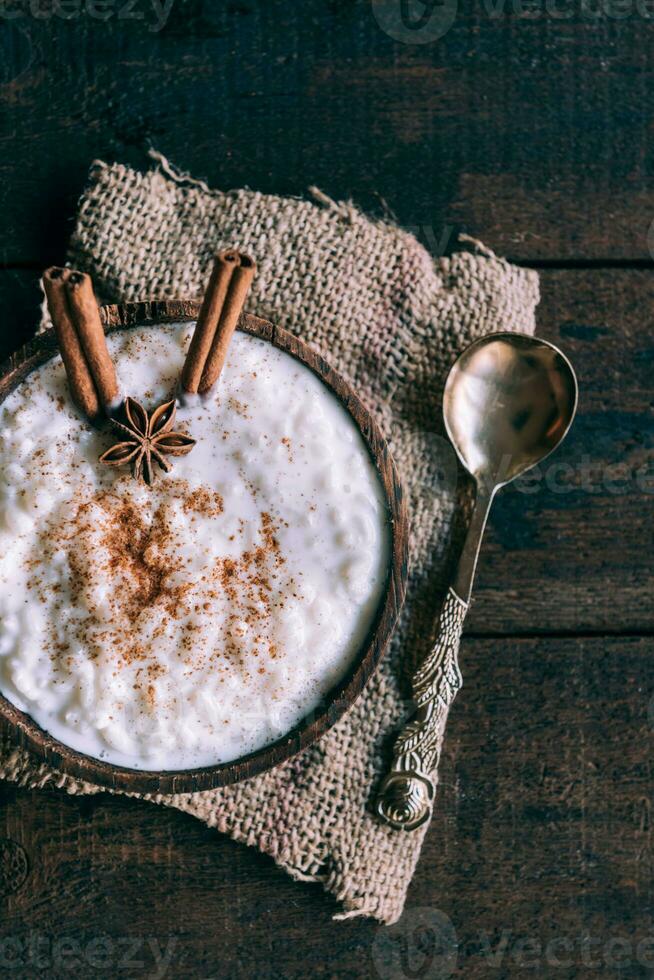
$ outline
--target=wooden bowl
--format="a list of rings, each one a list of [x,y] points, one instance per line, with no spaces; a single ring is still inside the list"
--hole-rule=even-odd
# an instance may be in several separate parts
[[[29,716],[0,695],[0,721],[15,742],[58,771],[105,787],[141,793],[186,793],[206,790],[252,777],[276,766],[312,744],[334,725],[360,694],[376,667],[389,641],[404,599],[407,570],[408,523],[404,496],[397,471],[377,424],[350,387],[318,354],[296,337],[264,320],[247,314],[241,317],[238,329],[264,339],[296,358],[313,371],[335,395],[354,420],[375,462],[385,493],[391,531],[391,551],[386,584],[370,629],[355,662],[347,674],[332,690],[321,706],[285,736],[264,748],[228,763],[191,770],[171,771],[141,771],[115,766],[87,756],[66,746],[41,729]],[[143,325],[196,320],[199,309],[198,303],[186,300],[103,306],[101,316],[107,332]],[[37,367],[49,360],[57,351],[55,333],[51,330],[37,336],[0,368],[0,403]]]

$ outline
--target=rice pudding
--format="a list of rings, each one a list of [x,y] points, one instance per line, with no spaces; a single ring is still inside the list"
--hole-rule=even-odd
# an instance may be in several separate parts
[[[388,517],[381,482],[356,425],[328,388],[299,361],[257,337],[236,333],[219,384],[207,397],[179,409],[175,428],[191,433],[198,444],[150,487],[133,480],[129,472],[101,466],[97,458],[117,440],[109,427],[97,432],[82,420],[69,401],[63,364],[58,356],[31,374],[0,406],[0,692],[61,742],[89,756],[132,769],[174,770],[226,763],[276,741],[315,708],[351,666],[372,623],[386,584],[390,547]],[[120,330],[107,338],[123,389],[150,409],[171,397],[179,377],[194,323]]]

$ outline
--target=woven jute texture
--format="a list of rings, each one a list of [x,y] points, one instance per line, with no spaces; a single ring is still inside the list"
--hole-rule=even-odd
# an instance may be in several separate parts
[[[155,802],[182,810],[268,854],[296,879],[319,881],[342,903],[341,917],[365,914],[390,924],[399,917],[427,827],[408,835],[378,824],[370,812],[370,800],[387,764],[393,737],[407,712],[408,672],[424,652],[445,588],[445,568],[457,498],[455,465],[442,437],[439,419],[443,378],[458,352],[476,337],[498,329],[532,332],[539,288],[536,273],[514,267],[470,240],[451,256],[434,261],[413,236],[388,223],[371,221],[349,204],[337,204],[315,190],[312,201],[280,198],[244,190],[222,193],[174,172],[162,157],[155,168],[144,174],[120,165],[94,164],[80,208],[68,258],[71,265],[89,271],[103,300],[114,301],[200,297],[215,249],[233,245],[255,256],[259,271],[248,302],[250,311],[275,322],[312,344],[348,379],[377,418],[390,444],[407,489],[412,523],[408,599],[388,655],[357,704],[318,744],[275,770],[242,784],[211,792],[153,798]],[[95,793],[101,790],[51,771],[6,742],[0,745],[0,776],[30,787],[59,786],[73,793]]]

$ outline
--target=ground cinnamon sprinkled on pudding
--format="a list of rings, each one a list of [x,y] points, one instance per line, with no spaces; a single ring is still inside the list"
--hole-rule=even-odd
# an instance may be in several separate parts
[[[384,584],[388,538],[383,500],[377,478],[355,426],[318,380],[289,357],[254,338],[237,333],[216,392],[179,412],[180,420],[198,441],[193,452],[149,488],[96,463],[114,435],[85,427],[70,405],[59,360],[37,371],[0,409],[0,690],[59,739],[86,753],[134,768],[177,769],[228,761],[282,736],[317,704],[348,667],[369,625]],[[172,325],[159,329],[139,329],[107,338],[124,389],[138,394],[149,407],[168,399],[181,370],[190,328]]]
[[[287,437],[283,437],[280,441],[282,445],[284,445],[287,451],[288,455],[289,462],[292,463],[293,461],[292,447],[291,440]]]
[[[247,405],[235,397],[230,397],[228,401],[228,405],[230,409],[244,419],[250,418]]]
[[[274,639],[274,615],[280,592],[295,588],[293,580],[280,576],[285,562],[277,535],[278,526],[269,512],[259,514],[258,544],[242,552],[239,558],[218,557],[206,569],[200,586],[185,571],[185,563],[180,551],[183,535],[168,516],[167,504],[158,505],[147,520],[136,505],[111,491],[103,491],[78,506],[71,518],[60,525],[47,525],[39,535],[39,558],[29,560],[32,568],[51,562],[62,549],[67,550],[73,591],[83,599],[88,615],[79,619],[72,633],[73,642],[86,650],[90,660],[102,656],[108,642],[118,669],[124,669],[137,662],[146,664],[138,669],[131,689],[144,691],[149,707],[156,701],[152,679],[166,673],[165,659],[161,663],[156,642],[173,622],[183,623],[182,649],[193,653],[192,671],[205,667],[206,659],[242,658],[242,651],[234,640],[252,632],[252,656],[276,656],[277,645]],[[224,511],[219,496],[202,488],[187,490],[182,480],[173,485],[182,511],[216,518]],[[212,612],[214,599],[230,600],[224,626],[225,646],[214,646],[207,637],[190,637],[201,628],[190,617]],[[27,583],[40,601],[46,602],[44,578],[36,573]],[[55,672],[64,652],[63,644],[46,642]],[[140,628],[159,614],[162,621],[146,636]],[[63,601],[54,601],[54,610],[64,615]],[[97,589],[98,581],[109,584],[111,590]],[[142,671],[147,672],[147,683],[143,682]]]
[[[186,499],[184,503],[184,511],[190,514],[195,513],[200,514],[206,517],[216,517],[223,513],[224,507],[223,497],[220,494],[205,487],[200,487],[191,492]]]

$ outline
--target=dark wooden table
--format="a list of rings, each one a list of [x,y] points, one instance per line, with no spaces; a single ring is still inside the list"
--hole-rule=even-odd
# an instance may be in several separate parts
[[[1,355],[17,347],[35,329],[39,270],[62,257],[89,162],[96,157],[146,166],[145,149],[153,144],[179,166],[217,186],[297,194],[313,183],[335,198],[351,197],[371,214],[391,212],[439,256],[462,228],[514,260],[542,271],[539,333],[562,345],[577,366],[582,393],[578,420],[567,443],[530,494],[507,489],[493,511],[463,650],[464,688],[451,715],[437,808],[399,929],[388,931],[367,920],[332,923],[337,904],[314,885],[293,883],[271,861],[176,812],[115,797],[80,799],[1,786],[0,835],[23,846],[30,868],[18,891],[0,898],[0,971],[6,976],[339,977],[437,977],[452,973],[431,948],[421,914],[448,916],[457,937],[458,977],[647,977],[654,969],[652,810],[654,725],[652,510],[654,499],[654,284],[650,224],[654,218],[654,26],[643,3],[460,0],[445,0],[421,30],[410,30],[399,21],[400,0],[174,1],[166,25],[158,32],[150,2],[102,4],[103,21],[81,0],[76,17],[37,17],[53,4],[3,4],[16,18],[0,13],[0,235]]]

